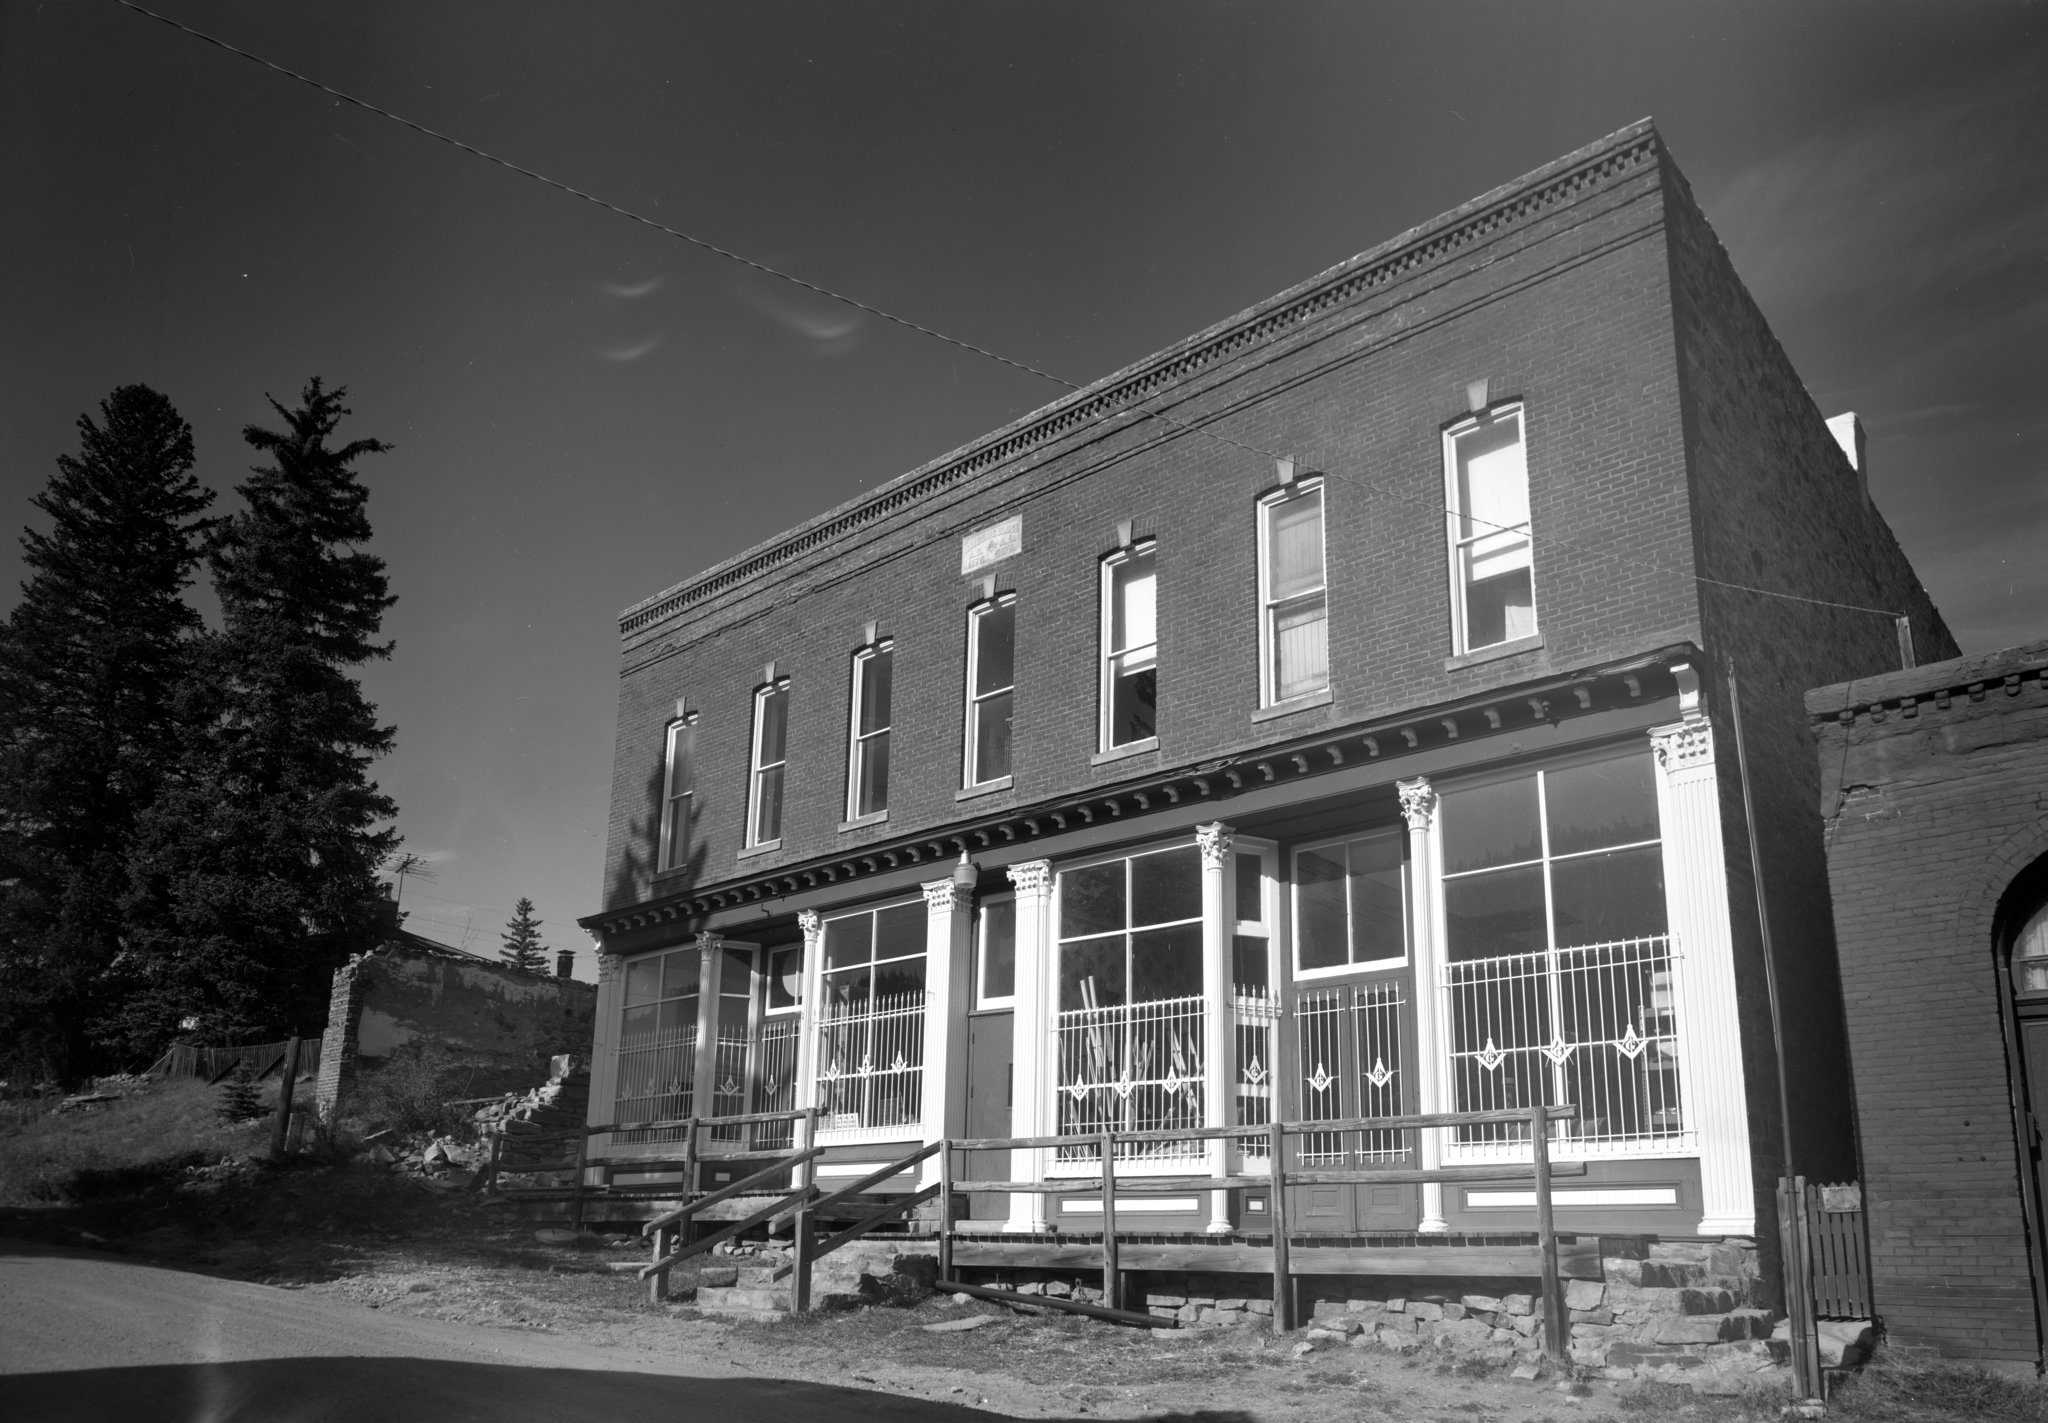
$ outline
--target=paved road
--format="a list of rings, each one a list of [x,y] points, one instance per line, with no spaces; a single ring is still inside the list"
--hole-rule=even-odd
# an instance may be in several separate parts
[[[680,1360],[575,1341],[387,1314],[271,1287],[157,1268],[114,1257],[0,1240],[0,1420],[9,1423],[79,1420],[94,1423],[347,1423],[399,1420],[561,1423],[586,1418],[607,1423],[782,1423],[950,1420],[957,1423],[993,1416],[958,1406],[860,1390],[751,1377],[706,1358]]]

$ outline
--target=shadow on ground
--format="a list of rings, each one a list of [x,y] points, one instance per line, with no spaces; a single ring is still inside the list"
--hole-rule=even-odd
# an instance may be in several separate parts
[[[8,1416],[57,1422],[220,1423],[243,1420],[283,1423],[379,1423],[431,1419],[443,1423],[474,1419],[500,1423],[552,1423],[587,1417],[614,1423],[672,1423],[681,1418],[724,1423],[834,1423],[838,1420],[955,1420],[996,1417],[979,1409],[888,1394],[780,1380],[705,1378],[382,1357],[343,1356],[113,1368],[10,1375],[4,1382]],[[1253,1423],[1239,1411],[1203,1411],[1155,1417],[1156,1423]]]

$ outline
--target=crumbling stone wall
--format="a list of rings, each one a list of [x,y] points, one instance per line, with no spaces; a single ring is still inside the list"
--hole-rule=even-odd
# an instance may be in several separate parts
[[[331,1122],[338,1102],[345,1093],[355,1071],[356,1033],[362,998],[362,956],[357,955],[334,973],[327,1024],[323,1036],[320,1062],[316,1079],[315,1100],[317,1115],[322,1122]]]

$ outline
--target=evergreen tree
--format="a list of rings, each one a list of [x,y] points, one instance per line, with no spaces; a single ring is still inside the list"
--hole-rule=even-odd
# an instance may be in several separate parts
[[[153,1047],[184,1017],[196,1017],[204,1037],[235,1040],[303,1031],[323,1021],[332,970],[379,939],[382,896],[373,874],[399,840],[387,823],[396,808],[368,776],[369,765],[393,746],[393,730],[380,724],[350,670],[391,651],[378,637],[389,597],[382,560],[361,550],[372,534],[354,461],[389,447],[374,439],[330,443],[347,407],[315,378],[292,410],[271,401],[285,428],[246,427],[244,440],[271,459],[237,489],[246,507],[220,524],[207,554],[222,612],[222,631],[209,639],[184,695],[201,727],[145,821],[131,868],[130,903],[139,927],[127,964],[129,997],[113,1033],[137,1050]]]
[[[506,932],[502,937],[501,958],[517,969],[539,973],[546,973],[546,951],[539,932],[541,922],[534,915],[534,906],[530,898],[522,897],[515,904],[513,917],[507,921]]]
[[[120,948],[127,858],[136,829],[182,739],[173,694],[202,621],[182,598],[198,563],[211,495],[195,479],[192,431],[165,397],[144,385],[116,388],[99,406],[99,419],[81,415],[79,456],[59,456],[57,474],[32,502],[51,519],[47,534],[27,530],[22,542],[31,577],[0,633],[0,1057],[72,1080],[94,1068],[86,1030],[104,1006],[105,974]]]

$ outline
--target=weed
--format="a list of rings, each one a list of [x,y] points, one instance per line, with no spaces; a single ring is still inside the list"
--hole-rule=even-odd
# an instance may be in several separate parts
[[[216,1120],[212,1095],[197,1079],[181,1079],[124,1096],[120,1101],[87,1113],[47,1113],[12,1128],[0,1128],[0,1204],[22,1205],[74,1201],[167,1178],[188,1165],[250,1151],[262,1144],[263,1125],[225,1126]]]
[[[347,1115],[370,1131],[389,1127],[405,1132],[447,1132],[457,1127],[461,1113],[445,1103],[459,1092],[457,1078],[464,1070],[445,1049],[433,1042],[417,1041],[401,1045],[381,1066],[362,1065],[343,1106]]]
[[[2048,1383],[2035,1379],[2016,1378],[1968,1364],[1948,1361],[1910,1362],[1882,1354],[1855,1377],[1838,1388],[1830,1400],[1830,1413],[1844,1418],[1881,1423],[1893,1419],[1903,1423],[1944,1423],[1948,1420],[1981,1420],[1985,1423],[2041,1423],[2048,1418]]]

